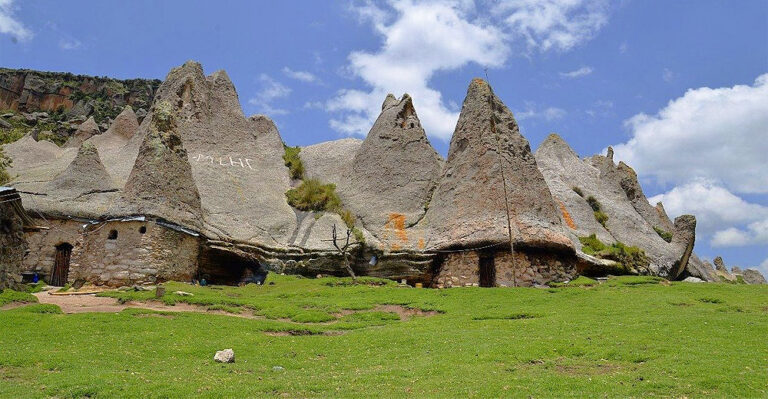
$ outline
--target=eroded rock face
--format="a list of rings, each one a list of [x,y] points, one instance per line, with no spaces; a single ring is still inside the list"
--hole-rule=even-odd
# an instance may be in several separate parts
[[[441,172],[442,159],[430,144],[417,116],[411,97],[405,93],[400,100],[395,100],[393,96],[388,96],[382,107],[382,112],[354,157],[344,176],[338,185],[338,193],[345,207],[349,209],[361,220],[364,227],[381,239],[389,241],[398,248],[418,246],[418,239],[411,243],[408,239],[405,243],[398,237],[386,234],[387,225],[392,223],[392,219],[402,219],[405,228],[412,226],[423,217],[428,203]]]
[[[65,198],[74,198],[91,193],[109,191],[116,191],[116,187],[101,161],[97,148],[93,145],[89,143],[83,143],[80,147],[76,156],[69,166],[52,181],[49,184],[46,191],[53,195]]]
[[[90,138],[96,135],[100,134],[100,130],[93,117],[89,117],[86,121],[81,124],[71,138],[65,143],[64,148],[78,148],[84,142]]]
[[[749,268],[743,271],[743,277],[744,281],[748,284],[768,284],[764,276],[757,269]]]
[[[123,190],[121,199],[113,209],[112,213],[116,215],[146,215],[161,218],[180,225],[198,230],[202,229],[203,217],[200,196],[188,159],[188,155],[178,132],[177,115],[171,105],[164,100],[154,105],[149,132],[145,135],[131,173]]]
[[[0,189],[0,220],[4,221],[0,232],[0,246],[3,250],[0,262],[0,290],[8,288],[16,289],[21,282],[21,274],[23,261],[28,245],[24,236],[22,219],[17,212],[17,207],[21,210],[21,200],[15,190],[11,188],[4,187]]]
[[[485,244],[509,242],[507,219],[511,221],[513,241],[526,246],[571,251],[573,247],[562,226],[557,206],[530,150],[529,143],[521,134],[511,112],[494,94],[487,82],[475,78],[469,87],[441,177],[423,221],[428,229],[426,248],[437,249],[453,247],[474,247]]]
[[[305,168],[305,178],[310,179],[317,179],[323,182],[336,184],[338,187],[345,177],[349,175],[348,171],[351,167],[353,161],[363,142],[362,140],[351,138],[346,138],[337,140],[319,143],[301,148],[299,155]]]
[[[536,152],[536,160],[555,198],[561,205],[561,216],[572,234],[571,238],[578,249],[582,247],[577,238],[593,234],[607,244],[619,241],[627,245],[636,246],[644,250],[651,260],[648,270],[643,272],[675,279],[682,275],[688,266],[695,240],[695,218],[689,215],[681,216],[673,224],[667,217],[660,205],[655,208],[649,204],[638,182],[635,172],[627,165],[621,163],[617,166],[609,156],[595,156],[582,160],[558,135],[550,135]],[[699,262],[695,271],[690,274],[703,279],[712,279],[711,273]],[[594,210],[589,201],[595,202],[607,219],[603,224],[599,223]],[[653,227],[672,234],[672,240],[668,244]]]
[[[296,216],[286,201],[284,193],[290,188],[287,168],[283,164],[282,147],[277,148],[277,131],[259,131],[266,123],[246,119],[242,112],[235,89],[225,72],[220,70],[205,78],[200,63],[188,62],[181,66],[173,69],[158,90],[155,103],[166,101],[177,116],[177,133],[187,153],[194,181],[200,194],[206,236],[256,242],[280,246],[285,245],[296,228]],[[146,135],[148,131],[147,122],[155,111],[154,105],[136,136]]]

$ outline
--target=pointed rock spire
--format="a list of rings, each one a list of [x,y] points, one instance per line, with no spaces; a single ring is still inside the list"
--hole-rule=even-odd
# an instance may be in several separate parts
[[[470,84],[450,146],[448,157],[425,219],[429,226],[428,247],[437,249],[451,247],[474,247],[485,244],[509,242],[508,222],[511,226],[513,241],[531,246],[572,250],[572,245],[566,234],[550,191],[537,165],[527,140],[520,134],[518,126],[511,112],[496,96],[486,81],[475,78]]]
[[[127,105],[119,115],[114,120],[104,135],[116,135],[129,140],[135,133],[139,126],[137,117],[130,105]]]
[[[166,102],[155,103],[149,133],[144,138],[134,165],[123,191],[121,208],[119,213],[155,216],[188,227],[200,229],[202,225],[202,211],[200,197],[188,160],[188,156],[177,131],[176,115],[170,104]]]
[[[385,100],[382,111],[355,156],[342,184],[339,188],[339,194],[344,204],[361,219],[365,227],[375,235],[382,236],[392,217],[404,220],[404,226],[414,225],[423,215],[433,189],[440,175],[442,159],[429,142],[416,113],[412,98],[406,93],[398,100],[389,94]],[[402,248],[410,246],[415,248],[418,244],[418,239],[412,241],[400,233],[396,247]]]
[[[104,166],[101,162],[97,148],[93,145],[89,143],[83,143],[78,150],[77,155],[67,168],[48,184],[47,189],[55,196],[63,198],[72,198],[90,193],[110,191],[117,191],[110,176]]]
[[[86,121],[79,125],[76,131],[64,145],[65,148],[79,148],[81,144],[90,138],[96,135],[100,134],[100,130],[93,117],[89,117]]]

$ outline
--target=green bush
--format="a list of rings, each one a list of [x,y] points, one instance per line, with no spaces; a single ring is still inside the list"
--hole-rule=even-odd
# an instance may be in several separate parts
[[[598,221],[605,229],[608,218],[606,214],[601,211],[594,211],[594,216],[597,222]]]
[[[601,210],[601,205],[597,199],[592,196],[588,196],[586,200],[587,202],[590,206],[595,212],[600,212]]]
[[[612,260],[621,264],[626,272],[636,273],[641,270],[646,270],[651,262],[642,249],[632,246],[628,246],[620,242],[617,242],[610,245],[606,245],[597,238],[595,234],[585,237],[578,237],[582,245],[582,252],[599,258]]]
[[[323,184],[319,181],[315,179],[303,180],[300,185],[287,191],[286,196],[289,204],[298,210],[319,212],[322,211],[330,211],[337,212],[341,210],[341,202],[338,196],[335,192],[335,184]]]
[[[303,164],[299,155],[301,148],[297,146],[295,147],[288,146],[284,144],[284,153],[283,157],[285,164],[289,169],[289,172],[292,179],[304,179],[304,168]]]
[[[40,132],[37,137],[39,141],[47,140],[52,142],[58,146],[63,146],[66,142],[68,138],[64,136],[54,133]]]
[[[662,229],[658,227],[655,226],[653,227],[657,234],[668,243],[672,241],[672,237],[673,237],[672,233],[665,231]]]

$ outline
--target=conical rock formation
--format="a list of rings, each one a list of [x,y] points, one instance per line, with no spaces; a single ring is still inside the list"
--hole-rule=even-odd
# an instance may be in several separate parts
[[[417,116],[411,97],[405,93],[399,101],[389,94],[382,107],[382,111],[355,156],[342,181],[337,187],[344,206],[360,218],[364,227],[381,239],[391,241],[395,249],[410,247],[416,249],[419,244],[418,234],[409,239],[406,234],[387,234],[392,228],[393,219],[402,220],[405,227],[412,226],[422,218],[441,171],[442,159],[430,144]]]
[[[179,67],[172,69],[156,93],[155,104],[162,102],[169,104],[177,118],[177,133],[188,155],[194,181],[199,191],[206,232],[209,236],[265,243],[271,245],[286,245],[296,226],[296,216],[286,201],[285,192],[290,188],[288,173],[282,159],[282,149],[276,147],[280,137],[276,129],[263,132],[256,131],[268,123],[247,120],[242,112],[235,88],[224,71],[219,71],[205,78],[201,65],[190,61]],[[139,129],[137,136],[146,136],[150,130],[147,122],[155,111],[154,105]],[[136,145],[136,136],[126,146]]]
[[[96,147],[89,143],[83,143],[80,147],[75,158],[65,170],[49,183],[47,189],[51,194],[67,198],[77,197],[85,194],[103,191],[116,190],[111,178],[101,161]]]
[[[86,121],[79,125],[76,131],[64,145],[65,148],[79,148],[81,144],[90,138],[96,135],[100,134],[100,130],[93,117],[89,117]]]
[[[166,102],[162,102],[154,104],[149,133],[145,135],[135,163],[123,191],[122,199],[113,213],[154,216],[199,231],[202,227],[202,211],[200,198],[188,159],[188,156],[177,131],[176,116],[170,104]]]
[[[428,228],[427,247],[438,249],[453,247],[470,247],[509,242],[507,226],[510,220],[514,242],[525,246],[572,251],[572,245],[563,228],[557,206],[530,150],[529,142],[521,135],[511,112],[494,94],[486,81],[474,79],[469,87],[456,128],[451,141],[448,157],[439,183],[435,191],[425,218]]]

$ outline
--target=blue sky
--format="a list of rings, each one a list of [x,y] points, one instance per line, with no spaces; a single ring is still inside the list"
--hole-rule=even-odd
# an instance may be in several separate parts
[[[768,129],[768,74],[768,2],[761,0],[723,1],[558,0],[352,1],[232,1],[215,3],[200,1],[0,1],[0,66],[130,78],[164,78],[169,69],[191,58],[202,63],[207,73],[224,68],[233,80],[246,114],[265,113],[275,120],[286,143],[301,146],[352,135],[364,137],[387,92],[410,93],[433,145],[444,155],[470,78],[484,75],[485,67],[496,92],[514,113],[534,150],[551,131],[561,134],[582,157],[601,152],[609,145],[616,147],[616,155],[637,169],[647,195],[662,200],[671,214],[696,213],[699,223],[696,251],[706,259],[721,254],[728,265],[759,266],[768,273]]]

